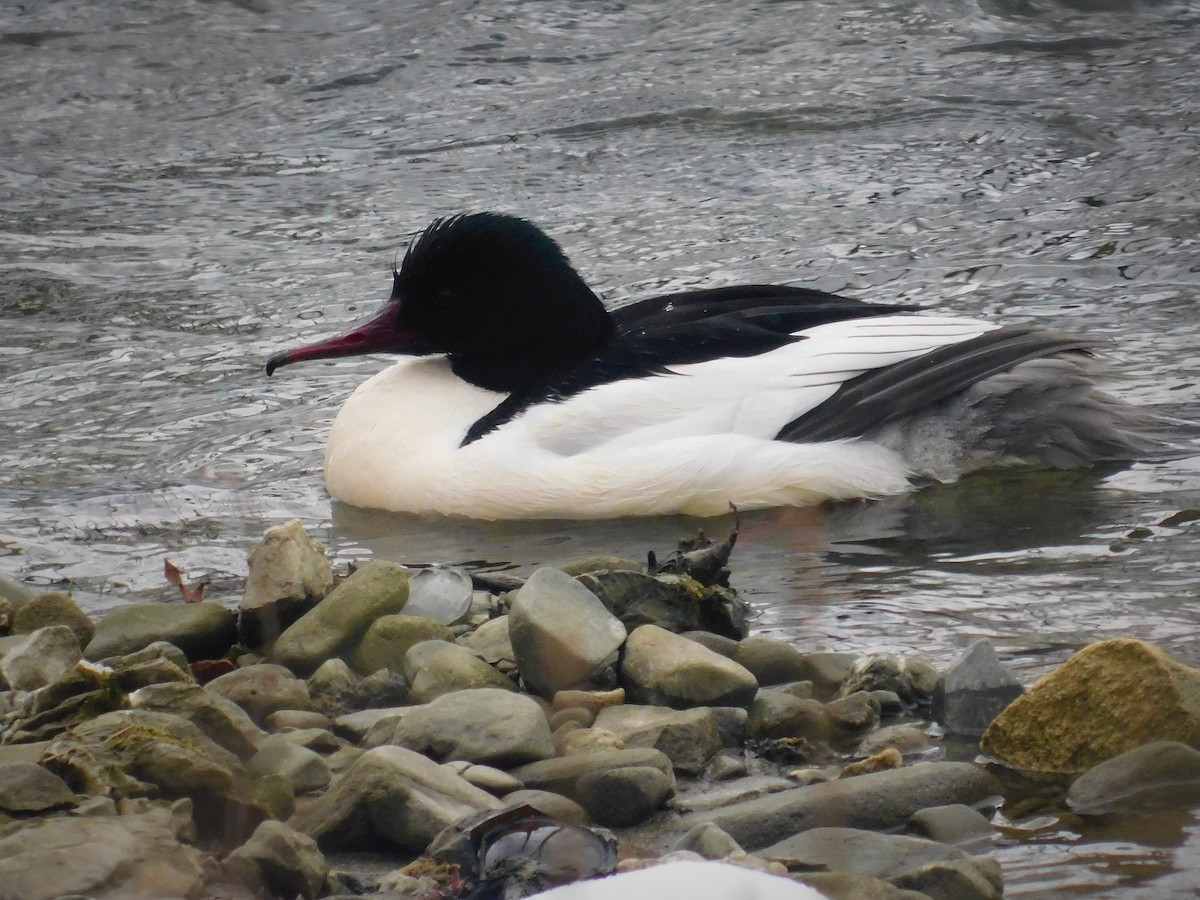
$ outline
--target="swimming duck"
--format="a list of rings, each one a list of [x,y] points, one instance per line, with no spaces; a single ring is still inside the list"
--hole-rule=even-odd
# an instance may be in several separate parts
[[[884,306],[801,287],[753,284],[653,296],[610,310],[584,282],[558,244],[530,222],[512,215],[484,211],[438,219],[413,241],[392,279],[392,294],[377,316],[343,335],[271,356],[266,373],[296,362],[371,353],[395,353],[405,357],[357,387],[333,423],[325,460],[326,487],[335,498],[360,507],[484,518],[597,518],[680,513],[706,517],[728,511],[882,496],[908,490],[916,479],[951,480],[980,467],[1026,463],[1064,468],[1163,452],[1161,420],[1099,390],[1091,338],[962,317],[924,314],[910,306]]]

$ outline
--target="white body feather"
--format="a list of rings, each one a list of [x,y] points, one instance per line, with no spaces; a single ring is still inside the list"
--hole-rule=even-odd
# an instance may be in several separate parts
[[[469,427],[506,397],[457,379],[444,357],[408,358],[373,376],[353,393],[335,420],[326,455],[326,483],[333,496],[354,505],[403,512],[435,512],[479,518],[591,518],[678,513],[712,516],[727,511],[731,502],[745,509],[894,494],[907,489],[911,465],[894,451],[865,439],[804,444],[773,440],[782,427],[832,396],[841,384],[867,370],[895,363],[992,331],[997,325],[965,318],[892,315],[824,324],[799,333],[805,338],[756,357],[723,359],[672,367],[669,374],[604,383],[559,402],[539,403],[476,441],[460,446]]]

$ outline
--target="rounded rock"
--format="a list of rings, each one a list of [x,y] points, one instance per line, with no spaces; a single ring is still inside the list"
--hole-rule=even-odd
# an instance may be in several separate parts
[[[690,640],[653,625],[644,625],[634,630],[627,641],[621,672],[622,683],[633,702],[679,709],[700,706],[731,706],[750,707],[759,688],[754,676],[741,665]]]

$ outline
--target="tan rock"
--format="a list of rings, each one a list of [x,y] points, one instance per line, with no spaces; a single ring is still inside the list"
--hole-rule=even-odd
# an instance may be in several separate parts
[[[983,735],[980,748],[986,753],[1020,770],[1041,773],[1075,773],[1084,771],[1105,760],[1152,741],[1173,740],[1194,746],[1200,745],[1200,671],[1178,663],[1157,647],[1134,639],[1116,639],[1093,644],[1078,652],[1059,668],[1040,680],[996,718]]]

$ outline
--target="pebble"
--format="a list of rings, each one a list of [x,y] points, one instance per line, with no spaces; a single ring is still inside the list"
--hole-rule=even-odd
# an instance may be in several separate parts
[[[615,734],[626,748],[653,748],[662,752],[670,759],[675,771],[690,774],[699,774],[722,745],[716,717],[710,709],[703,708],[679,711],[631,704],[602,709],[595,720],[595,727]]]
[[[372,560],[359,568],[281,634],[272,649],[271,658],[303,676],[312,673],[329,658],[351,650],[377,618],[402,611],[408,597],[408,571],[398,564],[383,560]]]
[[[237,637],[236,614],[218,603],[205,601],[198,603],[136,603],[120,606],[107,613],[98,623],[93,637],[84,650],[85,657],[90,660],[131,654],[159,641],[170,643],[184,653],[189,661],[212,659],[222,656],[230,649]]]
[[[269,714],[282,709],[309,711],[313,708],[307,685],[284,666],[264,663],[244,667],[219,677],[208,683],[204,689],[232,701],[245,710],[256,723],[261,724]]]
[[[948,668],[933,694],[932,713],[948,734],[977,739],[994,719],[1013,701],[1023,693],[1024,689],[1011,672],[1001,664],[991,641],[981,638],[972,643],[958,660]]]
[[[437,698],[425,705],[414,707],[400,718],[391,719],[373,729],[363,743],[368,747],[389,744],[406,747],[438,761],[463,760],[474,763],[510,767],[554,756],[554,746],[547,720],[540,706],[527,696],[496,688],[481,688],[454,692]]]
[[[72,670],[83,655],[74,632],[66,625],[54,625],[41,628],[29,634],[21,641],[8,649],[0,660],[0,673],[11,689],[21,691],[34,691],[44,687]]]
[[[1100,763],[1076,779],[1068,791],[1067,798],[1072,810],[1087,815],[1118,813],[1146,813],[1172,808],[1182,809],[1200,802],[1200,751],[1178,741],[1156,741],[1141,746]]]
[[[270,646],[283,631],[330,592],[334,583],[331,563],[322,545],[308,534],[299,520],[293,521],[268,529],[263,538],[250,552],[248,560],[248,575],[239,614],[239,638],[248,647]]]
[[[516,594],[509,616],[509,630],[515,659],[523,680],[530,690],[551,699],[556,692],[567,689],[606,689],[615,686],[615,668],[618,651],[626,639],[626,628],[597,597],[577,580],[555,568],[541,568],[536,571]]]
[[[753,702],[758,686],[754,676],[741,665],[692,641],[653,625],[642,625],[629,635],[621,668],[622,683],[633,702],[679,709],[700,706],[739,706],[747,709]]]

